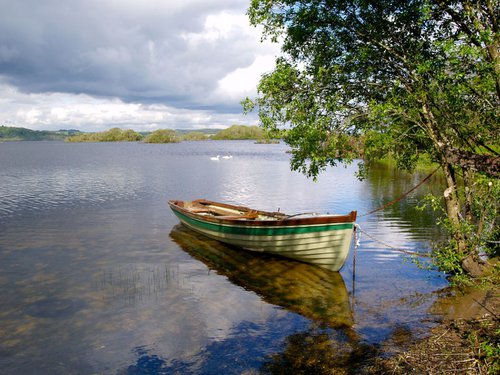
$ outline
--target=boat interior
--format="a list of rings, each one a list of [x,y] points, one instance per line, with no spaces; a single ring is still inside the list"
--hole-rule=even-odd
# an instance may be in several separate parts
[[[250,220],[282,220],[287,218],[287,215],[277,212],[267,212],[255,210],[246,207],[223,204],[202,199],[192,201],[184,201],[176,202],[178,206],[193,213],[206,216],[214,216],[223,219],[228,219],[235,220],[233,219]]]

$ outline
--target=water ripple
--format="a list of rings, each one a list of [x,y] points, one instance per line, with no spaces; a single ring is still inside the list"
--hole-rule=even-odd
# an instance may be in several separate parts
[[[57,170],[28,170],[14,177],[7,175],[3,176],[0,188],[0,216],[9,216],[24,212],[37,211],[62,207],[69,208],[90,205],[97,205],[122,199],[132,199],[136,198],[141,187],[141,182],[137,175],[131,174],[129,170],[121,169],[105,170],[87,170],[83,169],[77,170],[55,169]]]

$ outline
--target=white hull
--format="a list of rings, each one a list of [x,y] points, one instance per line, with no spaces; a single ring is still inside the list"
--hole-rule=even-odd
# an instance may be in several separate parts
[[[206,236],[232,245],[254,251],[265,252],[278,255],[308,263],[315,264],[334,271],[338,271],[344,263],[349,253],[353,233],[353,229],[343,229],[331,231],[283,235],[254,235],[254,236],[224,233],[199,227],[181,219],[181,222],[193,230]]]

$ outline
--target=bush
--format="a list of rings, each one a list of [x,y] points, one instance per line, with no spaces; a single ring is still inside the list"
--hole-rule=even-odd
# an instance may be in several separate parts
[[[234,125],[229,128],[220,131],[211,138],[217,140],[255,140],[262,139],[266,138],[265,133],[263,129],[257,126]]]
[[[208,139],[207,135],[201,132],[190,132],[184,135],[183,135],[182,139],[186,141],[195,141],[206,140]]]
[[[174,130],[166,129],[159,129],[150,134],[144,138],[144,142],[147,143],[175,143],[180,141],[179,137],[177,136],[175,131]]]
[[[126,130],[123,130],[119,128],[113,128],[107,131],[92,133],[84,133],[69,137],[65,140],[68,142],[110,142],[133,141],[138,141],[142,139],[142,135],[130,129]]]

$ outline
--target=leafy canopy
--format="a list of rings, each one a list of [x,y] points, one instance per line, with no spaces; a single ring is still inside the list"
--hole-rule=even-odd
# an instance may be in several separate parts
[[[258,87],[259,97],[254,100],[247,99],[242,103],[247,111],[257,107],[263,127],[271,131],[287,127],[285,141],[292,146],[292,167],[314,177],[327,166],[349,161],[356,157],[352,139],[363,136],[366,158],[376,158],[392,153],[401,168],[412,169],[422,153],[430,153],[433,159],[441,163],[451,162],[460,166],[464,163],[477,171],[499,154],[494,149],[499,139],[500,70],[498,17],[499,5],[498,0],[466,1],[389,0],[382,1],[304,0],[253,0],[248,12],[252,25],[264,25],[264,36],[282,42],[282,55],[277,59],[274,71],[263,76]]]

